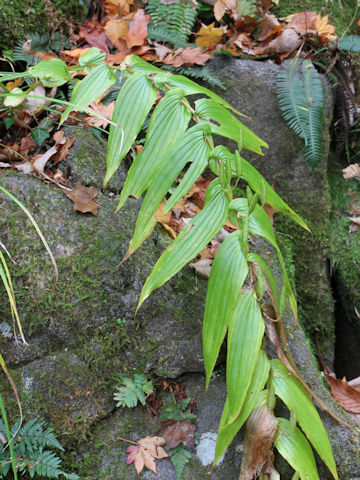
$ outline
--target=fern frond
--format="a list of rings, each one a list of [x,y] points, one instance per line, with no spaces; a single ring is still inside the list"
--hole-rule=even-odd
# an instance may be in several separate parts
[[[44,428],[46,422],[42,421],[38,421],[37,419],[32,419],[21,427],[18,436],[21,440],[20,445],[23,444],[25,449],[28,451],[32,451],[40,448],[51,447],[59,449],[63,451],[64,450],[62,446],[58,441],[52,428]]]
[[[323,92],[321,78],[310,60],[287,60],[283,64],[277,78],[277,93],[279,104],[285,119],[288,124],[305,142],[305,157],[308,164],[313,168],[320,163],[322,156],[322,122]]]
[[[176,48],[185,47],[189,44],[185,41],[184,41],[182,36],[178,36],[176,33],[169,31],[169,29],[159,26],[156,27],[150,24],[148,28],[148,38],[159,42],[166,43],[170,43]]]
[[[192,456],[190,451],[180,444],[176,447],[169,450],[169,455],[172,462],[174,466],[177,476],[177,480],[180,480],[182,476],[184,469],[185,465],[189,462]]]
[[[356,35],[349,35],[351,36],[347,36],[340,39],[339,40],[338,44],[340,49],[343,50],[355,53],[360,53],[360,36]]]
[[[218,77],[207,67],[209,66],[199,67],[194,66],[188,67],[180,67],[176,68],[171,65],[164,65],[160,67],[165,70],[174,72],[174,73],[197,79],[203,80],[213,86],[219,87],[225,90],[224,86]]]
[[[237,12],[243,17],[247,16],[250,17],[255,17],[256,15],[257,9],[256,0],[237,0],[236,4],[237,6]]]

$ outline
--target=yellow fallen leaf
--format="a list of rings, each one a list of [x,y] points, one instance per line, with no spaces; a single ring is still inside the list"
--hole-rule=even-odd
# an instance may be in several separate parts
[[[214,28],[214,22],[207,26],[202,26],[197,35],[195,42],[198,46],[205,48],[216,46],[221,40],[223,34],[223,30],[220,28]]]
[[[315,25],[318,32],[318,34],[321,40],[325,40],[329,42],[336,39],[337,37],[338,36],[334,35],[335,31],[335,26],[332,25],[328,23],[328,15],[324,16],[322,19],[320,15],[318,15],[315,21]]]

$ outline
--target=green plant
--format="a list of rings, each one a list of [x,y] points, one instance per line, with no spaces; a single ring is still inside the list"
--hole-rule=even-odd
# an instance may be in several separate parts
[[[269,218],[262,207],[266,203],[290,217],[307,230],[306,224],[276,193],[257,170],[242,155],[242,149],[262,154],[261,148],[268,145],[253,133],[234,115],[241,115],[218,95],[184,77],[165,72],[131,54],[120,67],[127,79],[117,98],[109,134],[107,165],[104,188],[135,141],[160,92],[161,98],[152,113],[143,150],[134,160],[121,193],[118,211],[130,195],[138,197],[146,191],[125,260],[139,248],[156,225],[155,212],[165,198],[164,212],[168,212],[188,191],[205,169],[209,167],[214,178],[207,189],[204,207],[186,226],[165,251],[155,265],[143,288],[137,309],[155,289],[157,289],[197,256],[229,220],[237,228],[221,245],[214,260],[208,285],[203,328],[203,345],[206,382],[208,386],[221,346],[227,334],[227,363],[226,376],[228,393],[218,431],[215,464],[253,411],[265,411],[277,425],[273,433],[278,439],[272,443],[302,478],[318,478],[315,460],[307,455],[313,446],[334,477],[338,477],[330,444],[322,422],[308,394],[312,393],[305,384],[290,355],[281,321],[288,302],[297,321],[297,306],[279,246]],[[88,75],[76,84],[68,108],[62,113],[61,122],[65,121],[72,109],[83,110],[115,82],[115,75],[93,48],[78,62],[88,69]],[[25,75],[34,76],[45,85],[65,83],[76,76],[64,63],[47,61],[30,68]],[[253,236],[263,237],[275,250],[282,273],[283,285],[279,292],[274,276],[265,260],[251,249]],[[127,396],[132,397],[132,404],[144,396],[143,383],[127,379],[118,401],[125,405]],[[280,398],[291,414],[293,428],[288,429],[285,422],[274,417],[276,397]],[[237,146],[234,152],[222,145],[215,146],[212,134],[232,139]],[[280,359],[269,361],[265,349],[265,329]],[[246,194],[241,198],[232,198],[239,179],[247,182]],[[189,166],[174,190],[173,185],[188,164]],[[198,95],[193,105],[186,97]],[[307,437],[298,434],[297,423]],[[260,473],[263,464],[256,466]]]
[[[192,399],[189,397],[177,402],[176,403],[175,399],[165,404],[160,408],[162,421],[167,421],[165,420],[173,419],[177,421],[187,420],[196,421],[196,416],[188,411],[189,405]]]
[[[8,438],[8,442],[0,453],[0,463],[1,465],[0,478],[5,478],[9,471],[12,464],[13,468],[14,478],[18,478],[17,473],[21,474],[28,473],[31,479],[35,477],[57,478],[62,477],[68,480],[77,480],[80,478],[75,474],[68,474],[60,469],[61,459],[51,450],[55,449],[64,450],[62,446],[58,441],[52,429],[45,427],[45,422],[33,419],[21,426],[19,421],[15,423],[10,431],[7,422],[7,417],[3,413],[3,420],[0,420],[0,434],[4,437]],[[16,470],[14,470],[14,462]]]
[[[126,376],[120,376],[120,379],[122,386],[117,386],[116,389],[117,390],[114,394],[114,400],[117,401],[117,406],[132,408],[136,406],[140,400],[141,405],[145,405],[146,397],[153,391],[154,387],[152,381],[149,381],[144,374],[136,373],[135,372],[134,379],[132,379]]]
[[[181,480],[185,465],[191,460],[192,456],[190,451],[180,443],[178,446],[169,450],[168,453],[172,463],[173,463],[177,476],[177,480]]]

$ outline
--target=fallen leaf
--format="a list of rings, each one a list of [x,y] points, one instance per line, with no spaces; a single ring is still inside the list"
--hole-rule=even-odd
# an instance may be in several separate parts
[[[167,55],[173,52],[173,50],[164,45],[158,44],[159,43],[154,43],[155,47],[155,52],[159,61],[162,61],[166,56]]]
[[[273,412],[269,410],[266,404],[264,404],[253,410],[246,424],[246,432],[244,442],[244,449],[243,453],[239,480],[252,480],[256,473],[260,473],[260,471],[271,455],[273,443],[273,439],[277,428],[278,422]]]
[[[96,29],[89,31],[83,27],[79,31],[79,37],[85,40],[90,47],[96,47],[107,54],[109,53],[109,49],[106,36],[104,32]]]
[[[357,414],[360,414],[360,391],[348,384],[347,380],[341,380],[336,378],[331,375],[325,373],[326,380],[327,380],[330,386],[332,394],[335,399],[346,411]]]
[[[162,225],[169,233],[174,239],[177,235],[177,232],[173,230],[169,224],[169,223],[171,219],[171,212],[166,213],[165,215],[163,209],[166,201],[162,201],[162,202],[157,209],[156,213],[155,214],[156,221]]]
[[[113,15],[117,15],[124,16],[129,14],[130,12],[130,7],[134,2],[130,0],[105,0],[105,10],[108,14]]]
[[[195,273],[201,277],[206,278],[208,279],[210,275],[212,263],[213,263],[213,257],[211,258],[203,258],[196,262],[190,263],[189,266],[195,270]],[[207,250],[209,249],[205,249],[203,250]],[[200,254],[201,256],[201,251]]]
[[[131,21],[128,33],[126,43],[129,48],[136,46],[142,46],[148,34],[148,30],[147,26],[150,22],[150,15],[145,15],[145,11],[142,9],[138,9],[135,14],[132,21]]]
[[[157,435],[153,437],[146,437],[140,440],[136,445],[129,447],[126,451],[129,455],[126,461],[126,465],[134,463],[137,474],[140,474],[144,467],[145,466],[155,473],[157,473],[156,468],[155,459],[160,459],[168,457],[167,453],[165,451],[161,446],[165,444],[165,440]]]
[[[97,195],[97,190],[93,187],[87,187],[83,186],[78,182],[75,190],[69,191],[64,191],[64,194],[73,201],[74,205],[74,210],[84,213],[89,212],[96,215],[98,210],[98,206],[94,200]]]
[[[274,208],[270,205],[266,203],[265,203],[262,208],[264,209],[270,219],[272,226],[274,222],[274,218],[273,218],[275,214],[279,213],[279,211]]]
[[[110,19],[105,25],[104,30],[105,34],[112,42],[117,48],[122,49],[124,44],[119,42],[121,41],[125,41],[129,31],[128,22],[123,19],[114,18],[116,19]]]
[[[346,179],[352,179],[352,178],[356,179],[360,181],[360,164],[356,163],[357,164],[352,164],[342,170],[343,174],[343,177]]]
[[[221,28],[214,28],[214,22],[207,26],[202,26],[199,31],[195,40],[195,43],[200,47],[206,48],[216,46],[221,40],[222,36],[224,32]]]
[[[75,59],[77,59],[82,55],[89,51],[90,49],[90,47],[86,48],[78,48],[71,50],[60,50],[60,52],[71,57]]]
[[[263,41],[273,34],[274,30],[278,34],[280,33],[278,29],[279,27],[283,28],[283,27],[275,16],[275,15],[268,13],[266,13],[261,19],[257,26],[261,28],[261,30],[259,34],[256,38],[256,40],[261,41]]]
[[[1,162],[0,163],[0,168],[7,168],[11,167],[11,165],[7,163]]]
[[[240,33],[234,41],[233,43],[245,53],[250,54],[254,54],[254,50],[250,47],[252,47],[252,41],[250,33]]]
[[[219,21],[221,20],[227,10],[233,11],[233,13],[237,9],[235,0],[217,0],[214,6],[214,15],[216,20]]]
[[[320,15],[319,14],[315,21],[315,26],[317,30],[319,38],[322,43],[327,43],[329,42],[337,39],[337,35],[334,35],[335,31],[335,26],[332,25],[328,23],[328,15],[325,15],[322,19]]]
[[[104,117],[110,121],[112,118],[113,113],[115,104],[115,100],[109,104],[105,105],[101,103],[97,104],[93,102],[88,108],[88,110],[92,111]],[[100,118],[90,115],[85,118],[85,121],[89,124],[93,125],[95,127],[99,127],[106,128],[109,122]]]
[[[34,55],[41,60],[45,61],[50,60],[54,58],[60,58],[54,53],[56,52],[48,51],[43,51],[41,52],[33,52]]]
[[[10,91],[19,86],[23,80],[23,79],[21,76],[20,78],[13,80],[15,81],[10,81],[5,84],[6,88]]]
[[[195,448],[194,435],[196,427],[190,420],[177,421],[173,419],[171,419],[164,422],[161,428],[158,433],[165,441],[168,448],[174,448],[181,443],[185,446],[191,448]]]
[[[43,107],[49,105],[51,102],[51,100],[47,100],[42,98],[27,98],[26,101],[25,111],[30,114],[35,115],[41,111]],[[33,95],[40,96],[44,97],[46,95],[46,91],[44,87],[42,85],[38,85],[40,86],[35,87],[33,91],[30,93]]]
[[[57,148],[55,144],[53,147],[52,147],[47,151],[43,154],[35,157],[34,161],[32,162],[33,168],[37,171],[41,173],[43,173],[47,162],[48,162],[51,157],[57,153]]]
[[[75,140],[75,137],[74,139],[70,139],[70,137],[66,137],[57,152],[53,159],[53,164],[54,166],[61,162],[61,161],[65,160],[70,153],[70,148],[73,144]]]
[[[256,55],[262,55],[272,53],[278,53],[291,52],[295,50],[300,47],[302,41],[299,34],[295,30],[291,28],[284,29],[282,34],[277,37],[273,40],[267,45],[262,47],[263,46],[254,47],[254,51]]]
[[[32,137],[28,136],[26,136],[21,139],[19,153],[24,156],[36,148],[36,144]]]
[[[317,12],[305,11],[303,12],[298,12],[291,16],[291,20],[288,24],[287,28],[292,28],[301,36],[312,34],[316,35],[317,31],[315,24],[315,22],[318,16]]]

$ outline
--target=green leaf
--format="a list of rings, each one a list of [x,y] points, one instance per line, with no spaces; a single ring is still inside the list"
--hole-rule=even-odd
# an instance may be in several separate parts
[[[62,114],[60,121],[60,125],[67,119],[71,111],[76,110],[82,110],[98,98],[115,83],[116,77],[112,70],[108,66],[107,64],[102,64],[95,68],[84,78],[80,81],[77,82],[73,90],[70,102],[72,106],[68,106]]]
[[[305,142],[305,157],[308,164],[313,168],[319,164],[322,158],[322,122],[323,92],[321,78],[319,74],[310,60],[304,60],[298,59],[285,60],[277,76],[277,93],[279,104],[285,119],[288,124]]]
[[[289,421],[282,418],[278,418],[278,430],[275,437],[274,445],[280,454],[291,466],[295,471],[299,473],[301,480],[319,480],[319,477],[315,460],[312,450],[306,438],[298,428],[292,429]]]
[[[190,461],[192,457],[191,452],[187,448],[180,444],[176,447],[169,450],[168,452],[171,460],[174,466],[177,476],[177,480],[181,479],[184,469],[185,465]]]
[[[24,91],[20,88],[16,87],[4,98],[4,106],[7,107],[11,107],[15,108],[21,104],[25,101]]]
[[[135,74],[128,79],[123,86],[117,98],[114,109],[113,120],[119,127],[111,125],[109,134],[107,160],[107,169],[103,185],[104,188],[109,180],[114,174],[136,138],[157,96],[157,92],[145,74]]]
[[[328,437],[319,415],[312,402],[307,392],[298,379],[288,371],[284,364],[279,360],[271,360],[271,380],[274,385],[276,395],[285,403],[289,410],[294,409],[296,410],[297,421],[303,431],[324,462],[327,466],[335,479],[338,479],[335,462]]]
[[[338,43],[340,49],[356,53],[360,53],[360,36],[358,35],[351,35],[340,38]]]
[[[106,54],[102,52],[99,48],[93,47],[92,47],[85,53],[79,57],[79,65],[84,67],[91,68],[96,67],[100,65],[105,61],[106,55]]]
[[[56,58],[46,61],[42,61],[28,69],[29,72],[33,77],[38,78],[45,87],[51,87],[60,86],[71,80],[71,76],[68,70],[66,63],[60,59]]]
[[[249,253],[247,258],[248,262],[255,263],[260,268],[261,268],[265,276],[268,283],[270,289],[274,297],[274,299],[278,308],[280,307],[279,298],[275,279],[270,269],[264,260],[257,254],[253,252]]]
[[[11,115],[9,118],[9,116],[2,119],[6,130],[9,130],[14,124],[14,119]]]
[[[193,182],[189,182],[185,175],[184,180],[186,188],[181,190],[186,193],[205,168],[207,164],[210,148],[204,137],[210,130],[208,126],[204,125],[196,125],[191,128],[183,135],[162,160],[158,167],[157,174],[153,179],[144,198],[137,220],[134,234],[129,246],[129,254],[132,254],[144,241],[150,234],[156,223],[155,214],[159,205],[182,170],[188,162],[192,162],[193,168],[197,176]]]
[[[220,230],[226,222],[229,201],[216,178],[209,186],[206,191],[205,204],[203,210],[193,217],[189,223],[173,241],[159,259],[155,265],[142,290],[137,309],[150,294],[154,290],[162,285],[179,271],[197,255],[214,237]]]
[[[114,400],[117,401],[117,406],[132,408],[136,406],[140,400],[141,405],[145,405],[146,397],[148,395],[153,391],[153,383],[147,379],[144,374],[135,373],[134,380],[126,376],[120,376],[120,379],[123,386],[116,387],[116,391],[114,394]]]
[[[235,231],[228,236],[221,245],[215,256],[212,266],[208,283],[205,309],[203,325],[203,352],[206,375],[206,386],[208,387],[211,375],[213,370],[233,312],[238,299],[241,294],[241,289],[248,273],[248,265],[241,244],[241,231]]]
[[[260,350],[256,365],[252,377],[244,402],[239,414],[234,421],[229,422],[230,411],[228,397],[226,400],[219,426],[218,433],[215,456],[213,464],[215,465],[226,450],[238,432],[244,424],[252,411],[257,405],[261,390],[262,390],[267,380],[269,374],[270,364],[265,351],[264,350]]]
[[[261,148],[262,146],[268,148],[268,144],[262,140],[235,117],[225,108],[220,104],[211,99],[203,98],[195,101],[195,106],[196,114],[200,116],[205,123],[209,119],[214,120],[221,125],[218,125],[214,123],[209,123],[213,134],[217,134],[231,139],[238,143],[242,132],[243,147],[258,154],[263,155]]]
[[[143,60],[139,57],[132,54],[127,56],[122,63],[122,68],[129,68],[129,71],[134,72],[146,74],[162,73],[164,71],[159,68]]]
[[[117,209],[121,208],[129,195],[139,196],[146,190],[164,158],[168,153],[173,144],[183,135],[187,127],[191,117],[191,113],[182,102],[184,95],[182,90],[176,89],[167,93],[160,101],[156,107],[150,121],[147,133],[144,147],[140,154],[136,157],[129,170],[125,184],[121,192],[120,201]]]
[[[50,133],[49,132],[46,128],[40,127],[36,127],[31,130],[31,136],[35,142],[38,146],[42,146],[43,142],[50,137]]]
[[[227,351],[227,361],[226,378],[229,403],[229,422],[233,422],[239,415],[248,391],[259,353],[264,332],[265,329],[261,311],[255,295],[255,291],[251,291],[240,297],[231,318],[228,334]]]

